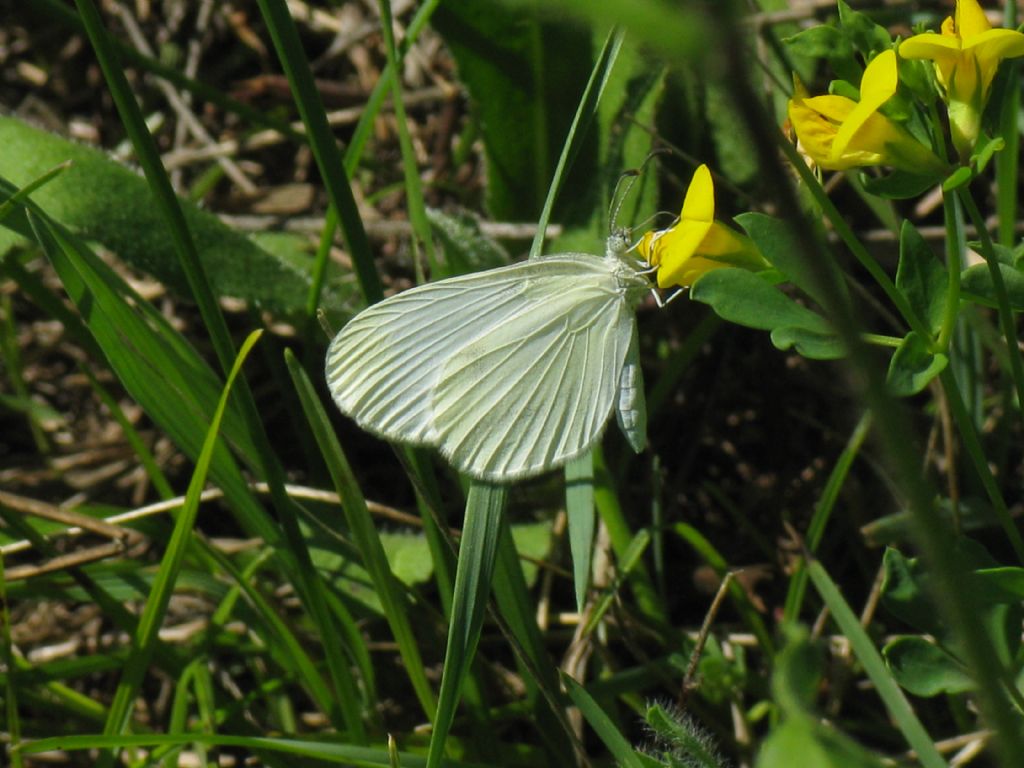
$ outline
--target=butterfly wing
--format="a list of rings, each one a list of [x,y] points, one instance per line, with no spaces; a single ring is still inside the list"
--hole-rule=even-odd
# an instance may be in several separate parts
[[[461,471],[486,480],[509,481],[563,465],[592,447],[601,435],[615,403],[622,367],[636,327],[633,311],[608,261],[591,258],[587,275],[550,276],[532,287],[537,309],[496,324],[456,354],[444,366],[435,392],[433,408],[439,450]]]
[[[646,448],[646,432],[647,416],[642,374],[639,357],[639,347],[637,330],[635,323],[624,363],[621,369],[618,392],[615,405],[617,422],[631,447],[639,454]]]
[[[424,445],[440,445],[440,435],[435,425],[433,396],[445,364],[473,342],[518,317],[537,314],[548,295],[542,287],[552,281],[561,289],[570,277],[586,282],[592,281],[594,272],[600,273],[601,260],[577,253],[539,259],[423,285],[382,301],[358,314],[340,331],[330,345],[325,362],[328,387],[340,410],[354,419],[363,428],[386,439]]]

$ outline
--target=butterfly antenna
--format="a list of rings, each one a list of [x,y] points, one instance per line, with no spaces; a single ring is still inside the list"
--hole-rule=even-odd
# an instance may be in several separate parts
[[[609,211],[609,225],[610,233],[616,232],[619,213],[634,184],[642,176],[651,160],[657,156],[668,153],[669,149],[661,147],[650,151],[638,168],[629,169],[620,174],[613,193]]]
[[[334,335],[334,331],[323,309],[321,308],[317,308],[316,313],[316,317],[322,329],[330,340]]]
[[[619,213],[626,198],[633,185],[642,172],[638,169],[629,169],[620,174],[613,191],[609,211],[609,234],[615,233],[618,228],[617,223]],[[625,189],[622,189],[624,181],[626,184]]]

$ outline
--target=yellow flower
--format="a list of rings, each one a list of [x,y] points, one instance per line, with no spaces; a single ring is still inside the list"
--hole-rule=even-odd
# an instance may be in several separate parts
[[[646,233],[637,246],[638,251],[647,262],[658,268],[657,279],[658,287],[689,286],[706,272],[723,267],[736,266],[754,270],[764,269],[769,266],[751,240],[714,220],[714,189],[711,175],[706,165],[702,164],[696,169],[685,197],[679,221],[668,229]]]
[[[988,99],[992,81],[1002,59],[1024,55],[1024,34],[1008,29],[992,29],[977,0],[957,0],[954,16],[946,18],[942,25],[941,34],[930,32],[910,37],[899,46],[899,54],[905,58],[929,59],[934,61],[937,79],[945,92],[954,146],[964,159],[969,156],[979,136],[981,116]]]
[[[789,102],[788,114],[790,123],[804,152],[820,167],[829,170],[843,170],[860,166],[885,165],[918,174],[944,173],[947,166],[925,146],[904,129],[877,111],[895,94],[898,86],[896,55],[891,49],[878,55],[869,63],[862,78],[859,103],[840,95],[810,96],[799,79],[794,76],[794,96]]]

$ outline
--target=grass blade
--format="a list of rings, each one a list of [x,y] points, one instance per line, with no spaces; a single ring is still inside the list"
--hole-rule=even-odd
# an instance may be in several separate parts
[[[589,127],[597,117],[597,107],[622,45],[624,34],[621,30],[612,29],[606,39],[582,96],[557,164],[542,211],[539,218],[536,233],[530,249],[530,258],[535,258],[541,255],[545,235],[553,207],[562,183],[572,164]]]
[[[186,496],[185,503],[179,512],[159,570],[138,623],[133,643],[133,650],[127,662],[109,711],[105,731],[108,735],[121,733],[127,725],[133,703],[152,656],[157,632],[163,621],[192,534],[199,507],[199,498],[209,471],[231,388],[246,357],[263,332],[256,330],[247,338],[231,371],[208,430]]]
[[[918,719],[906,697],[889,672],[881,656],[856,616],[820,562],[812,559],[807,565],[807,572],[819,594],[829,609],[844,636],[850,641],[852,649],[874,685],[887,709],[909,745],[916,751],[918,758],[925,768],[947,768],[947,764],[935,747],[933,741]]]
[[[367,303],[377,302],[383,295],[382,286],[373,261],[363,225],[346,174],[342,156],[330,127],[295,25],[283,0],[257,0],[290,86],[298,109],[306,129],[310,145],[332,204],[339,217],[343,234],[351,256],[359,283]]]
[[[569,463],[565,466],[566,504],[570,549],[572,557],[574,582],[577,610],[582,613],[590,577],[596,516],[594,504],[594,486],[593,455],[589,450],[584,456]]]
[[[449,633],[437,711],[427,759],[427,768],[438,768],[443,755],[445,742],[454,717],[462,684],[474,657],[491,588],[496,552],[507,493],[505,487],[474,481],[470,486],[465,509],[465,522],[460,547]]]
[[[428,718],[433,719],[436,705],[409,619],[406,601],[391,569],[359,485],[317,395],[308,377],[293,354],[286,349],[285,361],[308,421],[323,455],[333,481],[342,501],[341,505],[352,536],[370,575],[413,687]]]

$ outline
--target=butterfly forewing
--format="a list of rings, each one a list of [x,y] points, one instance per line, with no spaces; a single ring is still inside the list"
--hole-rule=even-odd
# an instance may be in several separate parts
[[[390,439],[422,444],[435,444],[437,437],[431,410],[431,396],[444,362],[475,337],[481,328],[473,321],[483,315],[501,323],[523,310],[518,294],[523,290],[522,280],[516,275],[493,274],[486,283],[480,274],[427,284],[395,296],[360,313],[335,337],[328,351],[326,367],[328,386],[340,410],[355,419],[363,428]]]
[[[524,298],[523,293],[532,291],[538,276],[564,276],[597,259],[581,254],[535,260],[420,286],[390,298],[361,312],[338,333],[326,353],[326,373],[329,389],[340,410],[364,428],[389,439],[422,444],[437,444],[430,399],[444,363],[478,336],[524,312],[535,311],[543,297]]]

